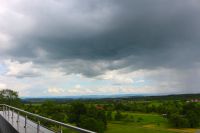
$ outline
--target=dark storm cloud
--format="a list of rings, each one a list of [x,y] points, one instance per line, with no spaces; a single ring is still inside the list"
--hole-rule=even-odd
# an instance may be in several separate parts
[[[19,34],[14,36],[13,43],[16,43],[15,47],[7,51],[13,58],[22,59],[28,59],[40,64],[47,63],[58,63],[68,73],[81,73],[87,76],[95,76],[103,73],[108,70],[130,67],[135,70],[138,69],[154,69],[158,67],[179,68],[191,67],[200,61],[200,34],[200,3],[196,0],[176,0],[172,1],[164,0],[143,0],[137,1],[128,0],[124,1],[112,0],[106,1],[90,0],[84,1],[66,2],[67,1],[51,1],[41,5],[40,1],[30,4],[23,0],[25,6],[21,5],[17,8],[17,12],[22,14],[33,20],[33,27],[23,33],[23,36]],[[45,56],[38,55],[38,49],[44,52]]]

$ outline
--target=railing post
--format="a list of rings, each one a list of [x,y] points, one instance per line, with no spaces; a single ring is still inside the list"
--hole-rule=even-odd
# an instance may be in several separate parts
[[[13,116],[14,110],[12,110],[12,116],[11,117],[13,121]]]
[[[19,111],[17,114],[17,124],[19,121]]]
[[[6,113],[8,117],[8,106],[7,108],[6,106],[6,111],[7,113]]]
[[[8,106],[8,120],[10,117],[10,108]]]
[[[14,110],[12,108],[11,113],[12,111],[11,117],[12,123],[13,125],[13,118],[14,118],[13,114]]]
[[[7,112],[7,107],[5,105],[5,117],[7,113],[6,110]]]
[[[37,133],[41,132],[40,131],[40,121],[38,119],[37,126]]]
[[[63,133],[62,128],[62,126],[60,126],[60,130],[59,133]]]
[[[5,105],[2,106],[3,110],[3,115],[5,115],[5,113],[4,110],[5,112],[4,106]]]
[[[9,116],[8,111],[8,107],[6,107],[6,113],[7,111],[6,116],[6,118],[8,118],[8,114]]]
[[[27,114],[25,117],[25,123],[24,128],[26,128],[27,124]]]

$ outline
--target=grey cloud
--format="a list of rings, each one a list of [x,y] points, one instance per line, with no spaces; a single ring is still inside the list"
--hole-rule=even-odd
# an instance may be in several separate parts
[[[42,75],[39,73],[22,73],[18,75],[15,75],[18,79],[19,78],[25,78],[29,77],[30,78],[34,77],[38,77]],[[13,76],[14,76],[14,75],[13,75]]]
[[[44,1],[43,5],[39,1],[31,2],[23,1],[14,8],[16,12],[23,15],[33,21],[30,29],[25,30],[23,34],[16,34],[13,38],[13,43],[17,43],[14,48],[8,50],[6,54],[10,57],[19,60],[31,60],[39,64],[44,65],[44,61],[48,64],[58,64],[68,73],[81,73],[87,76],[95,76],[102,74],[108,70],[119,69],[126,67],[131,67],[130,71],[140,69],[155,69],[160,67],[175,68],[189,68],[199,62],[200,39],[200,29],[199,25],[200,21],[200,13],[199,2],[196,0],[187,1],[177,0],[173,1],[163,0],[165,1],[156,0],[150,1],[146,0],[138,1],[127,0],[127,1],[114,0],[104,1],[93,0],[82,1],[78,0],[72,1]],[[43,58],[39,56],[37,50],[41,49],[47,53]],[[103,62],[107,65],[103,65],[99,62]],[[19,26],[14,24],[12,26]]]
[[[40,72],[36,72],[29,70],[27,71],[23,71],[16,74],[9,73],[8,75],[7,73],[3,76],[9,76],[19,78],[27,78],[40,77],[42,74]]]

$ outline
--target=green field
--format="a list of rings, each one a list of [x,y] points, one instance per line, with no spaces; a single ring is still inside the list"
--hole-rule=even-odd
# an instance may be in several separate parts
[[[185,133],[191,133],[195,132],[196,129],[173,129],[169,128],[169,126],[166,118],[164,118],[161,116],[156,114],[152,114],[134,113],[128,113],[126,112],[122,114],[125,114],[132,115],[134,120],[132,121],[112,121],[108,123],[108,127],[105,133]],[[137,121],[138,119],[142,119],[141,121]]]

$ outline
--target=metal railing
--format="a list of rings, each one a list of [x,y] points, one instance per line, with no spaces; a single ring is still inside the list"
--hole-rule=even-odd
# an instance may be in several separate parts
[[[8,116],[9,118],[10,116],[11,115],[11,119],[13,119],[13,113],[16,112],[17,114],[17,121],[15,122],[19,122],[19,117],[21,112],[22,113],[25,115],[24,118],[24,128],[27,128],[27,122],[28,116],[29,116],[33,117],[37,119],[37,122],[34,123],[37,123],[37,133],[41,132],[40,131],[40,125],[41,127],[40,122],[41,120],[52,123],[60,127],[60,129],[59,133],[62,133],[63,132],[62,128],[68,128],[81,133],[95,133],[95,132],[81,128],[74,126],[64,123],[51,119],[45,117],[32,113],[28,112],[18,108],[4,104],[0,104],[0,105],[2,108],[3,114]],[[10,113],[11,111],[11,114]]]

